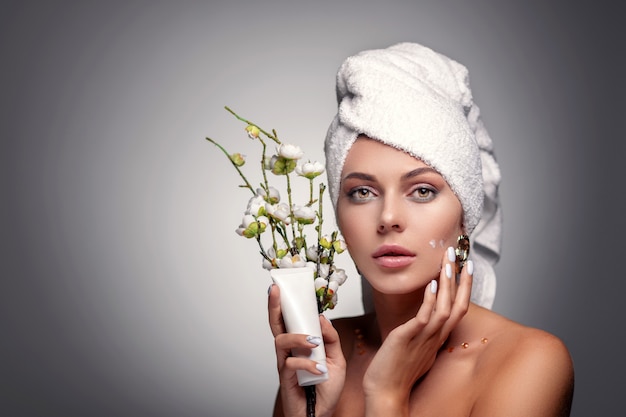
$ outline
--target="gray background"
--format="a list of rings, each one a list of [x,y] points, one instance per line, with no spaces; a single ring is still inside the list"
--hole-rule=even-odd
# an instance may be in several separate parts
[[[311,159],[322,159],[321,142],[335,109],[334,74],[342,59],[358,51],[406,40],[421,42],[467,65],[474,93],[496,146],[503,173],[504,238],[495,310],[517,321],[551,331],[563,339],[572,352],[578,377],[572,416],[620,414],[626,346],[622,322],[624,299],[624,175],[618,168],[624,157],[624,45],[618,45],[617,12],[598,3],[482,0],[262,2],[80,1],[5,1],[0,4],[0,258],[0,414],[8,416],[269,416],[277,384],[272,341],[266,323],[266,292],[270,278],[260,268],[256,246],[234,234],[248,196],[225,159],[204,137],[213,137],[250,156],[256,152],[224,104],[267,128],[276,128],[284,140],[300,143]],[[361,313],[359,282],[353,273],[339,294],[340,304],[330,317]],[[338,261],[351,270],[348,257]]]

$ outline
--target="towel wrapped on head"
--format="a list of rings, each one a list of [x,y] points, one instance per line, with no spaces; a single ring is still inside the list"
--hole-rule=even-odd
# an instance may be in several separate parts
[[[493,154],[492,142],[481,120],[479,109],[473,101],[467,68],[459,63],[424,46],[414,43],[400,43],[385,49],[367,50],[347,58],[338,70],[336,86],[338,111],[329,128],[325,143],[326,163],[331,200],[336,209],[342,170],[348,151],[359,135],[363,135],[404,151],[421,160],[439,172],[459,199],[463,209],[463,225],[472,242],[471,254],[475,267],[472,301],[491,309],[495,295],[495,275],[493,268],[500,255],[501,212],[498,196],[500,171]],[[370,309],[367,284],[363,279],[365,311]]]

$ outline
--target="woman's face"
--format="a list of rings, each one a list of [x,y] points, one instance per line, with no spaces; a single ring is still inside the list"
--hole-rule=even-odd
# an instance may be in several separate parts
[[[462,233],[462,208],[458,199],[441,175],[420,160],[392,147],[364,137],[359,137],[349,151],[343,168],[337,206],[338,224],[356,266],[376,290],[388,294],[402,294],[417,290],[438,276],[444,251],[450,246],[455,246],[458,235]]]

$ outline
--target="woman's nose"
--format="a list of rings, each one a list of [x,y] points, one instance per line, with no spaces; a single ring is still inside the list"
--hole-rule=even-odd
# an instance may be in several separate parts
[[[401,201],[393,198],[385,198],[382,207],[378,227],[378,233],[385,233],[393,231],[399,232],[405,230],[406,220],[404,210],[404,206]]]

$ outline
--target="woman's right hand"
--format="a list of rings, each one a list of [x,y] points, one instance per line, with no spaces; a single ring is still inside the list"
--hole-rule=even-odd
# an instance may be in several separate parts
[[[314,349],[318,345],[306,339],[308,335],[287,333],[285,328],[280,305],[280,290],[277,285],[272,285],[269,293],[268,310],[270,327],[275,340],[280,389],[274,412],[274,416],[306,416],[306,397],[303,387],[299,386],[295,370],[305,370],[318,375],[328,371],[329,377],[327,381],[316,386],[316,417],[330,416],[335,409],[344,386],[346,363],[341,347],[338,334],[328,319],[320,314],[320,322],[326,354],[326,369],[316,367],[317,363],[309,359],[291,356],[292,349]]]
[[[455,279],[455,254],[453,248],[449,248],[443,255],[441,272],[438,281],[433,281],[426,286],[422,303],[414,317],[392,330],[382,344],[365,373],[363,384],[367,410],[370,415],[409,415],[409,398],[416,381],[427,373],[435,362],[438,353],[452,331],[467,313],[470,303],[471,290],[473,279],[473,264],[470,260],[461,272],[459,285]]]

